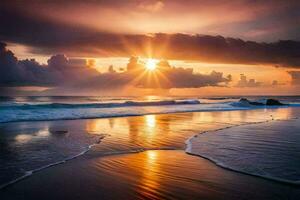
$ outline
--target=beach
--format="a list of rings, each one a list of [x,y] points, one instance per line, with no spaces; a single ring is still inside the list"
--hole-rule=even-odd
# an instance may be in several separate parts
[[[63,165],[59,165],[38,173],[31,177],[13,185],[1,191],[1,199],[298,199],[300,192],[299,188],[253,177],[225,170],[218,167],[209,161],[198,157],[190,156],[179,150],[151,150],[146,152],[121,155],[108,156],[100,158],[80,158],[69,162]]]
[[[186,143],[197,134],[213,134],[219,130],[228,130],[253,124],[269,124],[274,122],[295,120],[299,115],[299,108],[287,108],[261,109],[210,112],[193,112],[122,117],[95,119],[41,121],[1,123],[0,129],[3,134],[2,149],[6,156],[0,158],[7,164],[1,166],[1,183],[3,187],[0,191],[1,199],[127,199],[233,199],[298,199],[300,194],[299,186],[258,177],[241,172],[224,168],[209,160],[203,158],[202,154],[196,156],[186,153]],[[196,144],[206,144],[204,139]],[[268,132],[266,126],[264,131]],[[299,127],[294,126],[294,130]]]
[[[0,0],[0,200],[162,200],[166,199],[239,200],[300,200],[300,0],[273,1],[227,0],[76,0]]]

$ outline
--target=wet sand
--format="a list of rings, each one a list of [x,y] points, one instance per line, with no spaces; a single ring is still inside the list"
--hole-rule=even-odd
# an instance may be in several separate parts
[[[202,158],[189,155],[184,152],[186,139],[198,133],[241,124],[271,120],[271,116],[276,119],[284,119],[299,116],[299,109],[283,109],[265,110],[264,109],[244,111],[183,113],[102,119],[59,121],[27,122],[0,124],[0,130],[2,134],[0,158],[5,162],[12,159],[12,163],[22,164],[30,169],[31,163],[18,163],[24,156],[33,157],[46,147],[53,147],[54,143],[58,149],[53,149],[45,154],[57,158],[57,154],[63,158],[65,154],[72,155],[75,147],[84,145],[95,136],[106,136],[86,154],[62,164],[42,170],[25,179],[0,190],[0,199],[196,199],[299,199],[299,188],[241,174],[220,168],[211,162]],[[57,130],[67,130],[66,134],[56,135]],[[32,162],[36,163],[42,158],[36,157]],[[145,151],[140,153],[130,153],[136,151]],[[2,159],[1,155],[8,155]],[[6,165],[0,168],[5,169]]]
[[[110,156],[98,158],[90,158],[73,160],[63,165],[59,165],[40,172],[31,177],[13,185],[1,191],[1,199],[112,199],[298,199],[300,194],[299,188],[240,174],[219,168],[209,161],[198,157],[188,155],[184,152],[179,150],[153,150],[140,153]]]
[[[196,135],[187,141],[187,145],[186,152],[206,158],[212,161],[218,165],[224,168],[273,180],[276,181],[280,181],[289,184],[294,184],[300,186],[300,129],[300,121],[299,117],[294,119],[284,120],[274,120],[262,123],[252,123],[233,127]]]

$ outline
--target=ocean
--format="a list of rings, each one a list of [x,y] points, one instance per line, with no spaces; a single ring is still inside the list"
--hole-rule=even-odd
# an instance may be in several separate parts
[[[85,97],[71,96],[45,96],[41,97],[37,96],[33,96],[29,97],[0,97],[0,109],[1,113],[0,118],[0,122],[34,121],[55,120],[87,119],[111,117],[137,116],[149,114],[175,113],[180,112],[216,111],[244,110],[251,109],[259,109],[266,108],[263,106],[246,106],[238,102],[241,97],[213,97],[209,98],[189,97],[158,97],[154,96],[146,97],[99,97],[89,96]],[[289,103],[289,106],[300,106],[300,96],[263,97],[254,97],[252,96],[247,99],[260,101],[267,98],[275,98],[285,103]]]
[[[138,152],[150,150],[185,150],[189,153],[208,158],[221,167],[286,183],[299,184],[300,178],[300,169],[299,162],[300,144],[299,125],[295,121],[300,115],[300,96],[256,97],[245,97],[252,101],[263,102],[267,98],[274,98],[286,104],[282,106],[259,106],[249,105],[239,102],[240,97],[158,97],[154,96],[146,97],[102,97],[52,96],[50,97],[0,97],[0,188],[8,186],[46,168],[67,162],[83,155],[95,157]],[[277,132],[270,128],[274,121],[287,121],[293,124],[293,130],[284,131],[284,123],[280,124]],[[234,133],[230,131],[242,127],[257,123],[265,124],[263,128],[254,126],[249,130],[260,130],[249,132],[241,129]],[[225,129],[226,133],[213,132]],[[194,143],[194,150],[191,149],[190,143]],[[190,139],[196,135],[198,135],[197,139]],[[274,162],[274,158],[279,160],[282,162]],[[254,163],[263,163],[258,166]],[[247,141],[251,143],[246,145]]]

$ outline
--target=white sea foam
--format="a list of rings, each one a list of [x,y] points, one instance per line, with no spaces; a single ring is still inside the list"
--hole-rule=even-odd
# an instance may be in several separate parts
[[[184,99],[182,100],[173,100],[151,101],[127,101],[120,103],[71,103],[42,103],[9,105],[3,104],[0,105],[1,114],[0,117],[0,122],[31,121],[58,120],[83,119],[130,116],[136,116],[150,114],[185,112],[206,111],[229,111],[238,110],[259,109],[284,107],[293,106],[300,106],[300,104],[295,103],[283,106],[260,106],[246,105],[236,100],[227,101],[221,100],[222,102],[206,102],[202,103],[197,99]],[[215,100],[208,100],[211,101],[217,101]]]
[[[75,159],[81,156],[86,154],[87,152],[91,150],[93,146],[97,145],[99,142],[96,143],[91,145],[90,145],[83,151],[75,155],[69,157],[63,160],[51,163],[35,169],[27,171],[24,172],[24,175],[18,177],[10,181],[0,185],[0,190],[18,182],[33,175],[35,173],[51,167],[65,163],[68,161]],[[100,154],[102,155],[100,156],[107,156],[116,155],[129,154],[142,152],[150,150],[177,150],[174,148],[168,147],[170,148],[135,148],[130,150],[116,151],[112,151]]]
[[[130,116],[163,113],[188,112],[199,111],[220,111],[241,110],[269,108],[266,106],[242,106],[238,103],[238,99],[225,98],[219,99],[210,99],[200,100],[194,99],[168,100],[148,102],[138,101],[132,101],[130,98],[123,102],[113,103],[111,101],[108,103],[77,103],[51,103],[47,102],[21,103],[0,103],[0,122],[23,121],[51,120],[68,119],[98,118],[103,117]],[[68,161],[84,154],[89,151],[92,146],[98,143],[97,141],[91,146],[87,146],[87,144],[93,143],[88,140],[84,144],[82,138],[75,138],[70,143],[74,142],[78,145],[87,149],[75,149],[71,146],[71,150],[68,155],[74,155],[58,161],[62,157],[55,157],[54,161],[50,161],[52,164],[43,165],[48,162],[41,164],[44,166],[31,170],[27,170],[23,175],[8,183],[0,186],[0,188],[9,185],[25,178],[40,170]],[[103,155],[107,155],[129,153],[133,153],[152,149],[137,148],[126,150],[127,151],[111,151],[103,153]],[[228,165],[227,164],[211,157],[209,158],[224,167]],[[191,145],[187,144],[187,152],[192,153]],[[290,106],[300,106],[296,103],[294,104],[290,104]],[[75,142],[80,140],[79,145]],[[62,142],[63,146],[68,143]],[[272,106],[271,108],[276,108],[276,106]],[[75,136],[73,132],[71,136]]]
[[[291,120],[277,120],[260,123],[241,125],[199,134],[189,138],[186,142],[186,152],[190,154],[200,156],[210,160],[221,167],[246,174],[247,174],[290,184],[300,185],[300,156],[299,158],[300,148],[299,144],[300,140],[299,128],[300,130],[299,119],[295,119]]]
[[[12,180],[6,183],[0,185],[0,190],[6,187],[22,180],[34,174],[35,173],[48,168],[54,166],[65,163],[66,162],[70,160],[72,160],[87,153],[91,148],[99,143],[102,138],[95,143],[90,145],[86,148],[86,149],[79,153],[75,155],[70,156],[62,160],[48,164],[32,170],[26,171],[23,173],[25,174]]]

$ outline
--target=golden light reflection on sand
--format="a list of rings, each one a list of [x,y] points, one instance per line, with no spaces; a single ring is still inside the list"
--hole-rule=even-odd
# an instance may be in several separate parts
[[[275,119],[286,119],[293,116],[292,109],[281,108],[283,109],[264,109],[241,111],[202,112],[167,114],[150,115],[131,117],[125,117],[102,119],[85,120],[85,129],[88,134],[108,135],[105,138],[97,148],[106,148],[119,149],[125,147],[133,150],[140,149],[162,149],[169,148],[184,149],[184,142],[190,137],[201,132],[210,131],[235,125],[243,124],[251,122],[260,122]]]
[[[85,127],[86,132],[90,134],[102,134],[111,132],[113,130],[117,130],[115,131],[122,130],[122,134],[128,134],[128,130],[129,130],[128,124],[126,118],[107,118],[105,119],[96,119],[88,120]]]
[[[124,199],[124,193],[138,196],[134,199],[167,199],[172,194],[177,194],[184,199],[197,199],[187,195],[200,193],[208,197],[214,196],[223,197],[225,192],[233,188],[238,191],[239,186],[243,183],[246,193],[252,189],[254,195],[257,188],[263,188],[270,182],[263,182],[264,184],[254,189],[248,185],[256,185],[262,180],[248,176],[240,179],[241,174],[223,170],[206,160],[187,155],[184,151],[185,147],[184,142],[190,137],[201,132],[226,127],[230,124],[270,120],[271,116],[275,119],[284,119],[298,116],[299,108],[281,108],[279,109],[262,109],[241,111],[209,112],[198,112],[152,115],[103,119],[71,120],[52,122],[46,122],[53,125],[58,124],[68,127],[69,132],[86,130],[87,134],[110,134],[110,137],[105,137],[99,145],[95,145],[86,157],[92,159],[75,159],[71,162],[48,169],[61,173],[54,177],[66,176],[66,180],[56,179],[61,181],[60,188],[66,187],[66,181],[69,186],[82,187],[82,180],[96,185],[92,189],[87,183],[83,188],[87,189],[85,193],[81,189],[77,193],[84,194],[90,192],[98,192],[102,187],[101,195],[105,193],[113,196],[115,191],[120,193],[117,199]],[[52,174],[44,173],[45,177],[31,176],[43,181],[37,182],[33,181],[36,187],[41,184],[50,180]],[[25,132],[16,139],[20,141],[32,141]],[[117,154],[122,151],[122,155],[109,155],[101,156],[101,150],[112,153],[115,149]],[[47,133],[42,130],[46,126],[42,126],[39,132],[31,133],[43,136]],[[141,153],[132,153],[136,149],[145,151]],[[245,179],[253,182],[240,182]],[[112,192],[110,188],[118,188]],[[20,189],[25,189],[23,184]],[[38,125],[41,122],[33,122]],[[72,176],[76,170],[76,176]],[[54,126],[58,130],[59,126]]]
[[[157,152],[155,151],[147,151],[147,155],[149,163],[150,163],[156,160],[157,154]]]
[[[142,194],[144,196],[151,198],[151,194],[160,189],[160,183],[159,179],[161,178],[160,175],[160,168],[157,162],[158,157],[160,152],[156,151],[147,151],[145,155],[138,164],[140,164],[142,168],[147,169],[149,170],[145,170],[141,171],[142,173],[140,181],[140,187],[138,188],[138,192]]]

